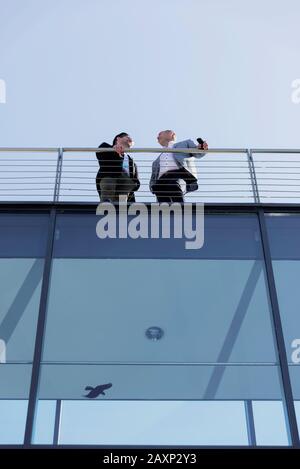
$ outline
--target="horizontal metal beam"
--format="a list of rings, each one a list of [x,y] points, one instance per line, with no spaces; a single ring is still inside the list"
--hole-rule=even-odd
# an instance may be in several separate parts
[[[252,153],[277,153],[296,154],[300,153],[300,149],[285,149],[255,148],[251,149],[241,148],[212,148],[205,150],[199,150],[194,148],[186,149],[147,147],[143,148],[133,148],[126,150],[126,152],[135,153],[143,152],[144,153],[160,153],[164,152],[183,153],[247,153],[250,149]],[[54,153],[59,151],[59,148],[51,147],[0,147],[0,152],[43,152]],[[111,148],[84,147],[64,147],[63,152],[92,152],[115,151]]]
[[[297,154],[300,153],[300,149],[292,148],[253,148],[249,149],[245,148],[210,148],[206,150],[199,150],[196,148],[168,148],[147,147],[143,148],[131,148],[125,151],[128,153],[162,153],[166,152],[171,153],[240,153],[247,153],[249,150],[253,153],[293,153]],[[49,147],[0,147],[0,152],[5,153],[5,152],[36,153],[55,153],[59,151],[59,148]],[[65,147],[61,150],[65,152],[74,153],[89,153],[113,151],[115,150],[112,148],[84,147]]]
[[[29,153],[36,152],[40,152],[57,153],[59,150],[59,148],[48,147],[44,148],[40,147],[27,147],[29,148],[21,147],[0,147],[0,152],[31,152]]]
[[[251,152],[254,153],[284,153],[288,154],[295,153],[300,153],[300,149],[251,149]]]
[[[11,201],[1,202],[0,200],[0,212],[25,211],[27,212],[50,211],[52,207],[56,207],[61,211],[89,211],[94,214],[96,209],[100,202],[68,202],[64,201],[53,203],[52,201],[46,202],[36,201]],[[236,203],[205,203],[204,206],[205,211],[211,211],[223,213],[238,212],[256,212],[258,208],[263,208],[265,212],[275,213],[300,213],[300,204],[274,203],[260,203],[260,204],[249,202],[244,203],[238,202]],[[147,208],[151,208],[151,202],[143,202]]]
[[[244,148],[215,148],[204,150],[200,150],[196,148],[183,149],[173,148],[142,147],[140,148],[136,148],[126,149],[126,153],[161,153],[165,152],[180,153],[247,153],[248,150]],[[59,151],[59,148],[47,148],[38,147],[40,148],[28,147],[0,147],[0,152],[52,152],[54,153]],[[111,152],[116,151],[112,148],[86,147],[66,147],[61,149],[64,152],[80,152],[78,153],[87,152]]]
[[[159,148],[155,147],[147,147],[145,148],[136,148],[126,149],[126,153],[162,153],[166,152],[171,153],[188,153],[186,154],[195,153],[247,153],[247,149],[243,148],[216,148],[204,150],[200,150],[196,148],[169,148],[165,147]],[[116,151],[112,148],[90,148],[86,147],[86,148],[67,147],[62,149],[65,152],[99,152]]]

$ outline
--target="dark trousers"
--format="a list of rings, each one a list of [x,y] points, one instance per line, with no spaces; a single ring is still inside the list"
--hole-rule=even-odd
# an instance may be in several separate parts
[[[152,187],[152,190],[155,194],[159,203],[164,202],[170,203],[175,202],[184,203],[183,193],[180,184],[180,179],[185,179],[186,177],[185,172],[180,169],[176,170],[168,171],[161,176]]]
[[[98,193],[100,197],[100,202],[108,201],[112,203],[118,203],[121,197],[123,202],[128,201],[128,195],[134,190],[135,184],[131,178],[126,173],[122,173],[115,177],[103,177],[100,179],[96,178],[96,184]]]

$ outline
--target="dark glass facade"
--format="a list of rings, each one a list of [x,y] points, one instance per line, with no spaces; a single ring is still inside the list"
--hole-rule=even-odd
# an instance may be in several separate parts
[[[96,206],[65,206],[24,207],[0,212],[0,269],[2,294],[0,300],[0,352],[1,400],[0,445],[112,445],[285,446],[298,444],[296,418],[299,413],[298,399],[300,384],[297,362],[297,330],[300,330],[297,294],[300,218],[297,214],[275,213],[253,206],[206,208],[204,223],[204,246],[197,250],[186,250],[183,239],[98,239],[96,232]],[[113,384],[95,399],[86,398],[88,388],[106,383]],[[160,331],[159,340],[151,339],[150,328]]]

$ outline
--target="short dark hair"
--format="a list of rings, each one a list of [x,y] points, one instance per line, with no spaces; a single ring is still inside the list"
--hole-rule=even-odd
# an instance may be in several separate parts
[[[113,145],[115,145],[118,137],[123,138],[121,137],[129,136],[129,134],[125,132],[122,132],[118,134],[114,137],[113,141]]]

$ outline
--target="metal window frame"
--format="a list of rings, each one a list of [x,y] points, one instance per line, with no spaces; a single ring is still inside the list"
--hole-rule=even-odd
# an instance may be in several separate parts
[[[36,408],[38,397],[38,391],[41,367],[41,363],[44,340],[46,321],[46,315],[49,292],[51,272],[52,262],[52,257],[54,242],[56,219],[56,208],[51,208],[48,230],[48,236],[45,259],[41,291],[40,301],[35,343],[30,389],[24,438],[24,447],[30,447],[32,443],[34,428],[34,422],[36,414]]]

